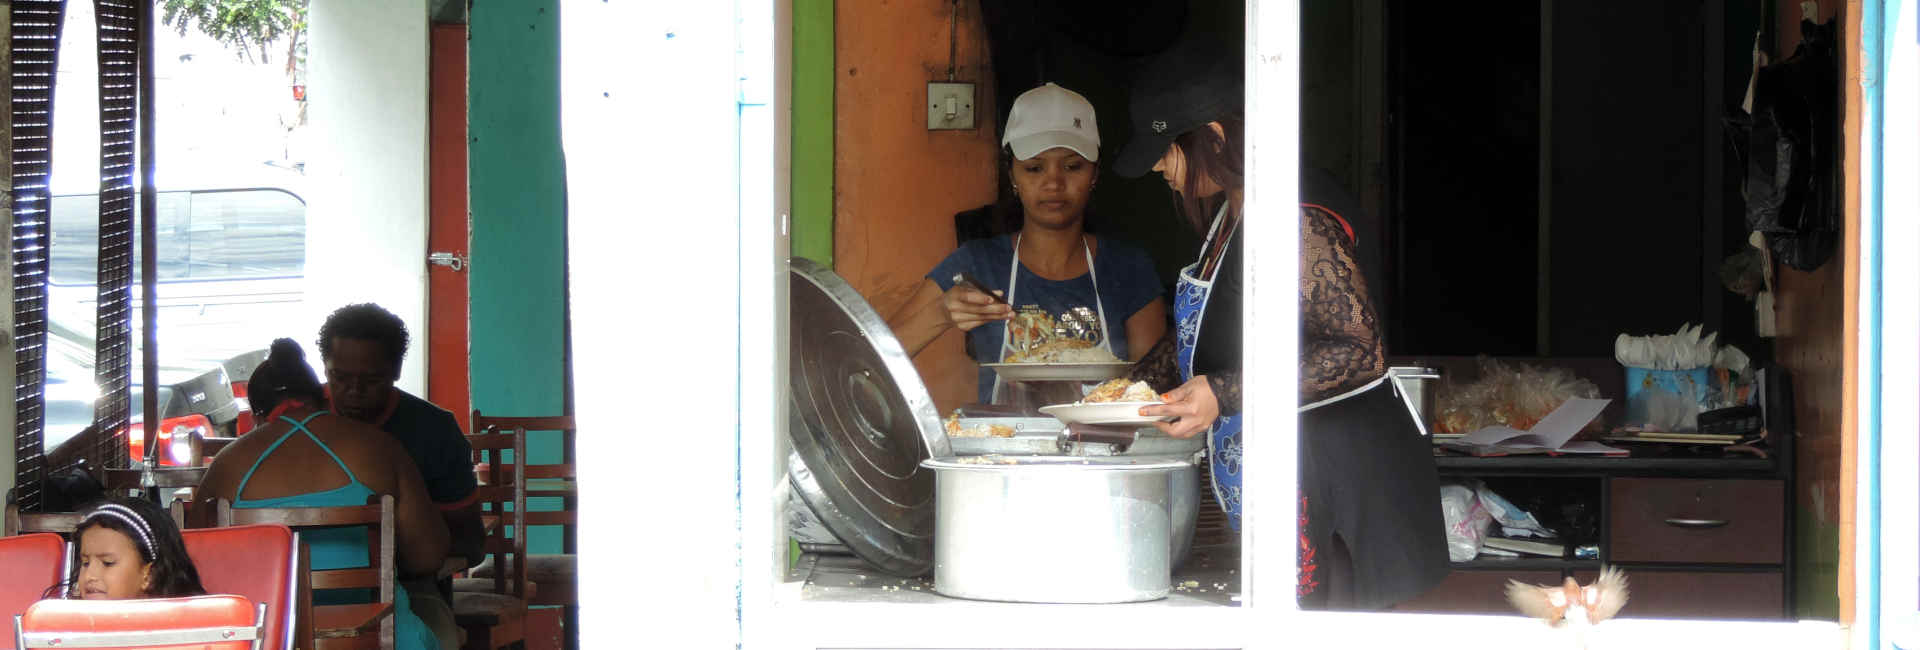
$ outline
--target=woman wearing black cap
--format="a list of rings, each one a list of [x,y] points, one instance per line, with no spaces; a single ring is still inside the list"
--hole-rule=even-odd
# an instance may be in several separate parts
[[[1355,260],[1351,233],[1340,218],[1307,197],[1300,209],[1300,276],[1301,532],[1299,596],[1305,608],[1377,610],[1419,595],[1443,578],[1448,566],[1431,448],[1386,385],[1385,348],[1364,276]],[[1197,261],[1182,270],[1173,300],[1175,327],[1134,369],[1134,376],[1165,392],[1166,405],[1141,408],[1141,415],[1178,417],[1157,427],[1176,438],[1207,434],[1214,492],[1237,530],[1240,516],[1241,439],[1240,404],[1242,264],[1238,242],[1244,204],[1242,79],[1237,57],[1228,53],[1209,53],[1190,44],[1161,55],[1145,68],[1130,91],[1134,131],[1115,168],[1130,178],[1156,170],[1179,196],[1184,217],[1207,238]]]
[[[1120,360],[1138,360],[1165,332],[1165,304],[1151,258],[1139,247],[1085,233],[1086,207],[1098,175],[1099,133],[1092,105],[1079,94],[1049,82],[1019,95],[1010,111],[1002,144],[1007,174],[1022,207],[1019,232],[965,243],[930,271],[912,298],[888,324],[910,355],[916,355],[943,332],[957,327],[971,338],[976,362],[1000,362],[1015,349],[1007,322],[1014,317],[1014,307],[1036,307],[1053,317],[1072,312],[1090,315],[1099,333],[1094,342]],[[1011,404],[1006,388],[991,369],[979,370],[979,402]],[[1004,297],[1001,301],[954,280],[960,272],[969,275]]]

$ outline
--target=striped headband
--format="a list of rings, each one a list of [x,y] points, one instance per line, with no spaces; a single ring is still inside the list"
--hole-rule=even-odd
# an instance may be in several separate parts
[[[100,517],[110,517],[123,521],[139,535],[143,550],[147,556],[157,556],[157,551],[154,545],[150,528],[142,518],[128,507],[118,504],[108,503],[98,507],[83,519],[82,524]]]

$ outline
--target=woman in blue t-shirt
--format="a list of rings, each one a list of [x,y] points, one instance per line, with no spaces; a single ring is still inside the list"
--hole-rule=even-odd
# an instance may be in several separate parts
[[[1081,307],[1098,318],[1101,345],[1121,360],[1137,360],[1157,342],[1166,329],[1166,307],[1151,258],[1140,248],[1085,233],[1086,206],[1098,176],[1099,135],[1093,107],[1079,94],[1050,83],[1023,93],[1012,106],[1002,144],[1009,177],[1024,213],[1019,232],[965,243],[934,268],[889,325],[910,355],[915,355],[951,327],[968,333],[976,362],[998,362],[1011,351],[1006,326],[1018,307],[1036,306],[1055,318]],[[1005,404],[1005,392],[992,371],[982,368],[979,379],[979,401]],[[1008,305],[953,280],[962,271],[1005,298]]]

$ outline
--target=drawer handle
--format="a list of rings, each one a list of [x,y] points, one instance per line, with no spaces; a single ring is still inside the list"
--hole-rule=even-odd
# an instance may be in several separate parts
[[[1669,525],[1682,528],[1700,529],[1713,528],[1724,526],[1728,524],[1728,520],[1722,519],[1699,519],[1677,518],[1668,518],[1664,521]]]

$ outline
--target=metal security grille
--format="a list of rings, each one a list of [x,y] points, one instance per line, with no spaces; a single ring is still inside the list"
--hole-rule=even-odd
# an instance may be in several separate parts
[[[133,233],[135,212],[133,185],[135,165],[135,124],[138,81],[139,5],[133,0],[96,0],[100,143],[99,238],[96,316],[95,378],[100,394],[94,413],[95,447],[88,457],[100,467],[127,467],[130,378],[134,349],[132,338]]]
[[[13,194],[11,237],[14,324],[16,429],[15,433],[16,493],[21,509],[37,510],[41,503],[41,480],[44,476],[43,431],[50,218],[49,203],[54,82],[65,0],[12,0],[10,7],[12,158],[11,178]]]

